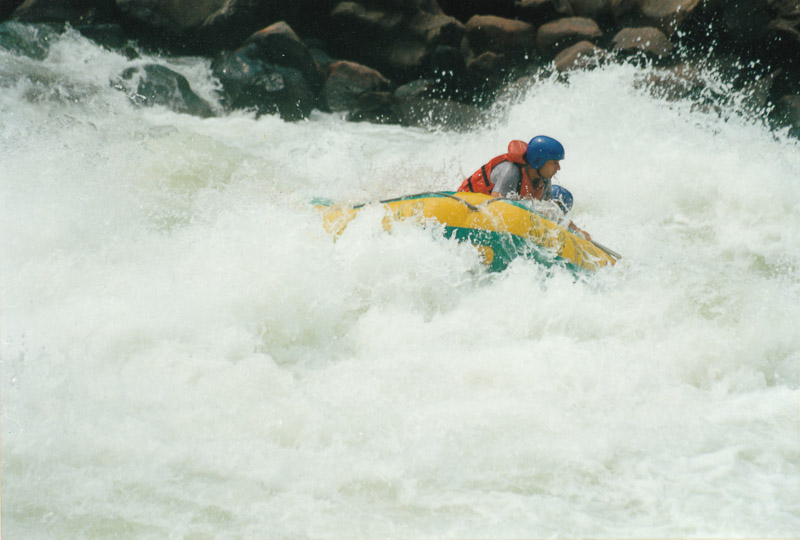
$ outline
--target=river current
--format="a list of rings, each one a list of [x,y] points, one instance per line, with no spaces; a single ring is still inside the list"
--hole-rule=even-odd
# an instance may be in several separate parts
[[[108,83],[127,67],[156,61],[186,75],[197,93],[213,102],[216,84],[204,59],[125,58],[68,31],[36,58],[0,49],[0,324],[2,375],[2,532],[9,538],[512,538],[547,537],[798,537],[800,527],[800,142],[768,128],[712,70],[707,73],[707,99],[667,101],[646,84],[651,68],[619,65],[523,84],[495,109],[492,120],[465,133],[346,122],[337,115],[318,113],[296,124],[243,112],[206,120],[155,108],[140,108]],[[574,193],[573,221],[624,257],[615,267],[584,276],[518,259],[504,273],[486,273],[475,249],[407,223],[383,230],[381,210],[369,205],[335,242],[308,201],[316,197],[354,203],[457,187],[461,179],[516,140],[540,134],[557,137],[567,149],[556,181]]]

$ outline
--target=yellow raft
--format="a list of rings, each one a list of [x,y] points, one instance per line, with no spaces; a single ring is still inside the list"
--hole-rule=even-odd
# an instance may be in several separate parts
[[[451,192],[429,192],[379,202],[387,209],[384,225],[388,230],[394,220],[416,220],[423,224],[433,221],[443,225],[446,237],[471,242],[482,253],[484,261],[491,270],[502,270],[516,257],[526,257],[546,265],[560,264],[574,270],[595,270],[608,265],[614,265],[619,255],[579,236],[542,216],[520,202],[477,193]],[[339,235],[364,205],[346,207],[317,202],[327,231]]]

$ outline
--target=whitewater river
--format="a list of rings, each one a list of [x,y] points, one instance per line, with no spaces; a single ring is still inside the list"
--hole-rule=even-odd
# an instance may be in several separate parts
[[[744,102],[709,73],[709,91],[728,96],[711,107],[656,98],[643,84],[647,69],[619,65],[576,75],[567,84],[550,78],[524,87],[485,124],[463,134],[348,122],[321,112],[298,124],[243,113],[205,120],[156,108],[137,108],[108,82],[126,68],[155,60],[185,74],[198,94],[212,100],[215,83],[204,60],[126,59],[72,33],[52,40],[39,60],[0,49],[0,329],[2,361],[2,530],[4,538],[299,538],[798,537],[800,527],[800,143],[739,114]],[[548,133],[564,142],[567,156],[556,179],[577,197],[571,219],[624,258],[617,266],[583,278],[520,259],[502,273],[485,273],[475,249],[406,223],[384,232],[381,211],[369,206],[335,243],[308,202],[316,196],[354,203],[458,186],[463,176],[505,149],[508,140]]]

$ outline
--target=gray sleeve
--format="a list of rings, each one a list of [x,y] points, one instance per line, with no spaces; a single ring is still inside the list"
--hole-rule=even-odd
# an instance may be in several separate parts
[[[519,184],[521,180],[521,173],[518,167],[509,161],[504,161],[493,168],[490,174],[490,180],[494,185],[491,193],[505,198],[512,197],[519,197]]]

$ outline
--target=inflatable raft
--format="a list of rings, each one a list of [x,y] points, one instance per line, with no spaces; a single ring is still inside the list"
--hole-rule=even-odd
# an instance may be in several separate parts
[[[537,213],[519,201],[495,198],[485,194],[458,192],[429,192],[379,202],[387,209],[383,224],[388,230],[394,220],[416,220],[423,224],[437,222],[444,226],[444,233],[446,237],[468,242],[476,246],[482,255],[484,263],[493,271],[503,270],[516,257],[526,257],[548,266],[556,264],[565,266],[573,270],[596,270],[602,267],[615,264],[617,254],[579,236]],[[364,205],[340,206],[325,202],[316,201],[316,205],[322,213],[325,228],[330,234],[339,235]]]

